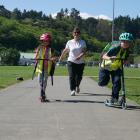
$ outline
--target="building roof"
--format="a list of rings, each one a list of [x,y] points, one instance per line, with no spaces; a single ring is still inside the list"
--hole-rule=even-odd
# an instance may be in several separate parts
[[[20,58],[24,58],[33,59],[35,57],[35,53],[25,53],[21,52],[20,55],[21,55]]]

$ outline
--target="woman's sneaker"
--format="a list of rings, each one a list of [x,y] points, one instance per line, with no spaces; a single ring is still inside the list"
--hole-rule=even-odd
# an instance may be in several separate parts
[[[71,92],[71,96],[75,96],[75,90],[74,90],[72,91]]]
[[[79,93],[80,92],[80,88],[78,87],[76,87],[76,92]]]

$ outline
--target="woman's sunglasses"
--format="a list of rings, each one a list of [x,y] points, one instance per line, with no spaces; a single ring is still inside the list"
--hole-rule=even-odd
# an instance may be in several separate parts
[[[75,33],[80,34],[80,31],[77,31],[73,33],[77,34]]]

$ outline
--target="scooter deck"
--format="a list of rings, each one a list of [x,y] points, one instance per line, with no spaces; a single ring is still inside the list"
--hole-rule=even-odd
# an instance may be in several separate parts
[[[105,106],[110,107],[120,108],[125,109],[127,108],[127,104],[124,102],[123,102],[120,104],[115,104],[117,103],[112,104],[111,105],[107,99],[104,103],[105,103]]]

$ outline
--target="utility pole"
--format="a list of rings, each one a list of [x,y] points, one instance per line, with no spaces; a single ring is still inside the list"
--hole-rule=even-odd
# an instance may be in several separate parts
[[[113,14],[112,27],[112,41],[114,41],[114,16],[115,4],[115,0],[113,0]]]

